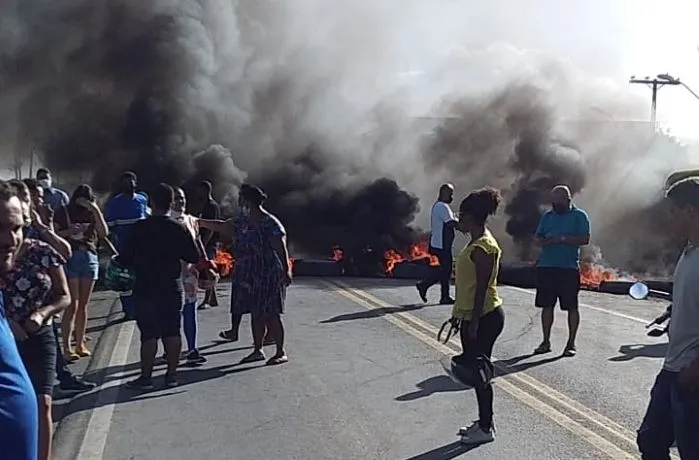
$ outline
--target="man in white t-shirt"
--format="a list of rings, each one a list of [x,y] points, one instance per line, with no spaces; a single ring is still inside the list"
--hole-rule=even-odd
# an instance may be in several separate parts
[[[431,286],[440,283],[441,287],[440,304],[453,304],[454,300],[450,295],[450,286],[453,263],[452,249],[457,221],[449,205],[454,200],[454,186],[450,184],[444,184],[440,187],[438,199],[433,205],[430,218],[431,222],[430,253],[439,259],[439,270],[435,270],[433,275],[417,284],[416,287],[423,302],[427,302],[427,292]]]

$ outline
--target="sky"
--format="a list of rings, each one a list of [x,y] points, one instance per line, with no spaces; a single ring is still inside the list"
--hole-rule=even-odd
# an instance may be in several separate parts
[[[680,79],[696,93],[699,94],[699,30],[696,26],[699,15],[699,2],[687,0],[669,0],[658,2],[645,0],[641,1],[628,2],[630,20],[628,42],[629,52],[623,61],[623,70],[639,76],[654,75],[666,72],[675,77]],[[667,86],[658,93],[658,119],[677,136],[699,141],[699,99],[694,98],[685,88]],[[634,90],[647,95],[650,107],[650,90],[640,85]]]
[[[485,21],[482,27],[489,30],[488,37],[498,36],[518,47],[544,50],[569,59],[571,63],[593,77],[610,79],[620,86],[628,85],[630,76],[643,77],[666,73],[678,78],[699,94],[699,30],[696,26],[699,15],[699,1],[693,0],[577,0],[571,1],[549,0],[523,0],[516,9],[508,10],[505,2],[489,2],[493,12],[486,15],[492,18],[492,22]],[[657,117],[662,126],[678,137],[699,141],[699,101],[683,88],[668,86],[659,91]],[[633,85],[630,90],[647,100],[650,115],[651,90],[641,85]],[[473,4],[482,4],[484,10],[489,9],[483,2],[474,0]]]

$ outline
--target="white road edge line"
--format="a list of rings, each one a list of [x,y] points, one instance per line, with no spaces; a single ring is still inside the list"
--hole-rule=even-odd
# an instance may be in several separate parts
[[[120,377],[97,389],[99,395],[95,407],[91,413],[84,438],[77,456],[77,460],[93,460],[102,459],[106,445],[108,435],[110,431],[114,409],[118,395],[118,391],[106,392],[106,389],[119,386],[124,382],[123,371],[128,359],[128,355],[135,329],[135,322],[128,322],[121,325],[114,348],[108,363],[109,368],[120,368],[119,373]]]
[[[651,320],[646,320],[636,317],[617,312],[583,303],[579,303],[579,306],[583,307],[600,312],[615,316],[633,321],[644,324],[648,324]],[[512,286],[502,286],[506,288],[527,293],[535,297],[535,293],[533,290]]]

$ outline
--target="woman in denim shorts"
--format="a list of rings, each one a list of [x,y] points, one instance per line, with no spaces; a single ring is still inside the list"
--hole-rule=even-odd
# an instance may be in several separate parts
[[[98,243],[107,236],[107,225],[90,186],[83,184],[75,189],[68,204],[56,210],[54,219],[59,235],[71,242],[72,254],[65,267],[72,300],[70,305],[63,315],[62,326],[63,346],[65,360],[71,361],[91,355],[85,344],[85,337],[87,317],[87,309],[94,286],[99,274]],[[71,342],[74,331],[76,347],[74,349]]]

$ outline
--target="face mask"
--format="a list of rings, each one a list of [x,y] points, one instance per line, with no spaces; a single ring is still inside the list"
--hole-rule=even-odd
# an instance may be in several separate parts
[[[564,203],[552,203],[552,208],[555,212],[560,213],[567,211],[569,209],[569,205]]]
[[[46,178],[38,181],[42,187],[42,188],[46,189],[51,188],[52,182],[50,178]]]

